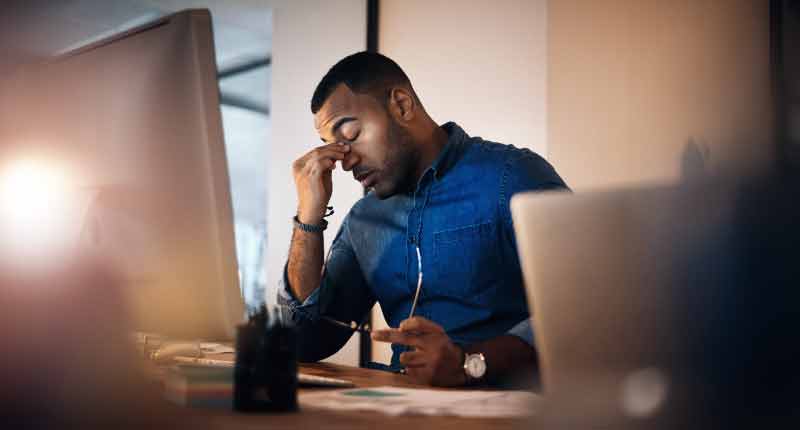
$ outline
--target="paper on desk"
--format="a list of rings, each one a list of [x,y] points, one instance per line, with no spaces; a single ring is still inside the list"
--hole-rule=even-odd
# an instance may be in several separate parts
[[[535,413],[540,397],[530,392],[519,391],[440,390],[403,388],[384,386],[384,387],[352,389],[305,393],[300,393],[299,400],[301,407],[346,411],[376,411],[391,415],[445,415],[467,417],[527,417]]]
[[[201,351],[205,354],[215,354],[234,353],[235,349],[229,346],[217,343],[205,342],[200,343],[200,347]]]

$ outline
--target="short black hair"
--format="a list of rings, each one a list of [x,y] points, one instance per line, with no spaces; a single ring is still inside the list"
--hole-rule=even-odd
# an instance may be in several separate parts
[[[369,94],[380,100],[388,96],[388,92],[393,86],[402,85],[410,86],[410,80],[397,63],[385,56],[377,53],[364,51],[347,56],[335,64],[326,74],[317,86],[311,100],[311,111],[313,115],[317,113],[339,84],[344,84],[353,92],[363,94]]]

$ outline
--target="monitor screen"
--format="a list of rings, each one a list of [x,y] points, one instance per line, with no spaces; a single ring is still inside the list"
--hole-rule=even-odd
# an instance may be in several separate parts
[[[81,214],[80,240],[83,246],[106,257],[126,279],[126,292],[135,330],[185,339],[227,340],[233,337],[235,325],[243,320],[244,306],[239,286],[235,250],[229,182],[223,138],[210,13],[206,10],[184,11],[61,56],[53,61],[27,68],[21,76],[6,82],[2,134],[4,148],[0,153],[0,163],[9,167],[19,160],[62,167],[69,178],[69,187],[88,200]]]

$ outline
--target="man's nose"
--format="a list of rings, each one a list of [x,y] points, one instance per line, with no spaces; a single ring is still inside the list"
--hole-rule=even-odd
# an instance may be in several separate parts
[[[345,155],[344,159],[341,162],[342,169],[346,171],[351,171],[360,161],[360,157],[356,154],[352,150]]]

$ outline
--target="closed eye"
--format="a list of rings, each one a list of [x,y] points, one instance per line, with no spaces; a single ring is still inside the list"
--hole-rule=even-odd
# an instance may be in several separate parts
[[[339,131],[339,135],[345,140],[352,143],[357,139],[360,134],[361,130],[361,126],[357,120],[354,120],[343,123],[340,127]]]

